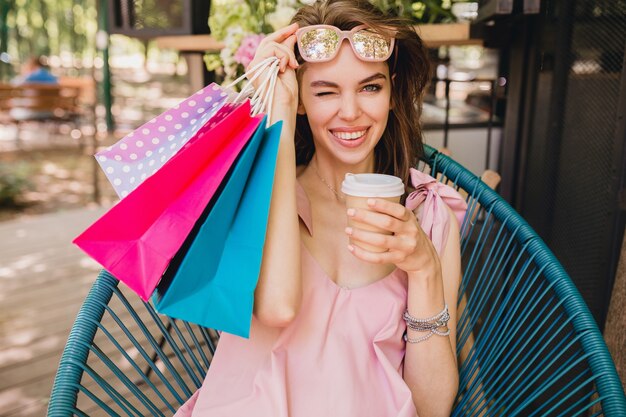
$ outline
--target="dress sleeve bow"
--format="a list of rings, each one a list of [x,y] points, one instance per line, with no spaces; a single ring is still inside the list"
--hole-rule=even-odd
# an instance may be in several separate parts
[[[448,208],[450,208],[454,214],[460,228],[467,209],[467,204],[461,195],[451,187],[440,182],[429,175],[415,169],[411,168],[410,171],[411,182],[415,190],[408,195],[405,203],[406,207],[413,211],[422,205],[422,213],[418,220],[423,230],[429,237],[438,253],[440,254],[445,246],[449,231],[450,219]]]

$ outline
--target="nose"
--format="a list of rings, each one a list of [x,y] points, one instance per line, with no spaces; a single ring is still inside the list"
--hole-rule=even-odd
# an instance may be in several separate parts
[[[338,115],[341,119],[349,121],[355,120],[359,117],[361,113],[361,109],[357,97],[353,94],[344,94],[342,97],[339,110]]]

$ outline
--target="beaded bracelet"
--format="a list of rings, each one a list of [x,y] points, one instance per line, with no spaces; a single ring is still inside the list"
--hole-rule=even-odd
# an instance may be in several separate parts
[[[410,343],[419,343],[429,339],[432,335],[447,336],[451,333],[448,327],[447,329],[447,324],[450,318],[447,303],[441,312],[431,317],[424,319],[419,319],[412,316],[408,313],[407,309],[403,315],[405,321],[408,329],[420,332],[429,332],[425,335],[414,339],[408,337],[406,333],[404,335],[404,341]],[[444,327],[446,328],[442,331],[438,329]]]

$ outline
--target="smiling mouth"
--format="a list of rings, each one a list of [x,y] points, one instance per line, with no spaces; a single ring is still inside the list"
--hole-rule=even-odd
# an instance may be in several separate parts
[[[332,135],[339,139],[343,140],[347,140],[349,141],[358,139],[365,135],[365,134],[367,130],[363,130],[361,131],[349,132],[345,132],[331,131]]]

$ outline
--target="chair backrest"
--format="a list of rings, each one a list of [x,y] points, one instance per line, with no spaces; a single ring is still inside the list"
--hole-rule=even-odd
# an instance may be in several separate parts
[[[460,367],[460,385],[453,416],[493,416],[597,415],[616,416],[626,415],[626,401],[620,381],[603,339],[591,314],[571,280],[559,262],[535,232],[508,203],[471,173],[449,158],[427,147],[425,158],[440,180],[467,193],[468,211],[461,229],[462,241],[463,276],[459,294],[459,310],[457,344]]]
[[[469,212],[462,226],[463,277],[459,294],[458,351],[460,370],[460,387],[453,416],[503,416],[589,415],[626,416],[626,399],[612,361],[592,316],[563,268],[532,229],[501,197],[468,171],[447,157],[426,146],[423,166],[440,180],[468,193]],[[171,415],[201,384],[214,352],[218,337],[216,332],[158,315],[150,305],[143,303],[135,296],[126,297],[114,278],[106,272],[102,272],[85,300],[70,334],[56,377],[48,410],[50,416],[93,415]]]

